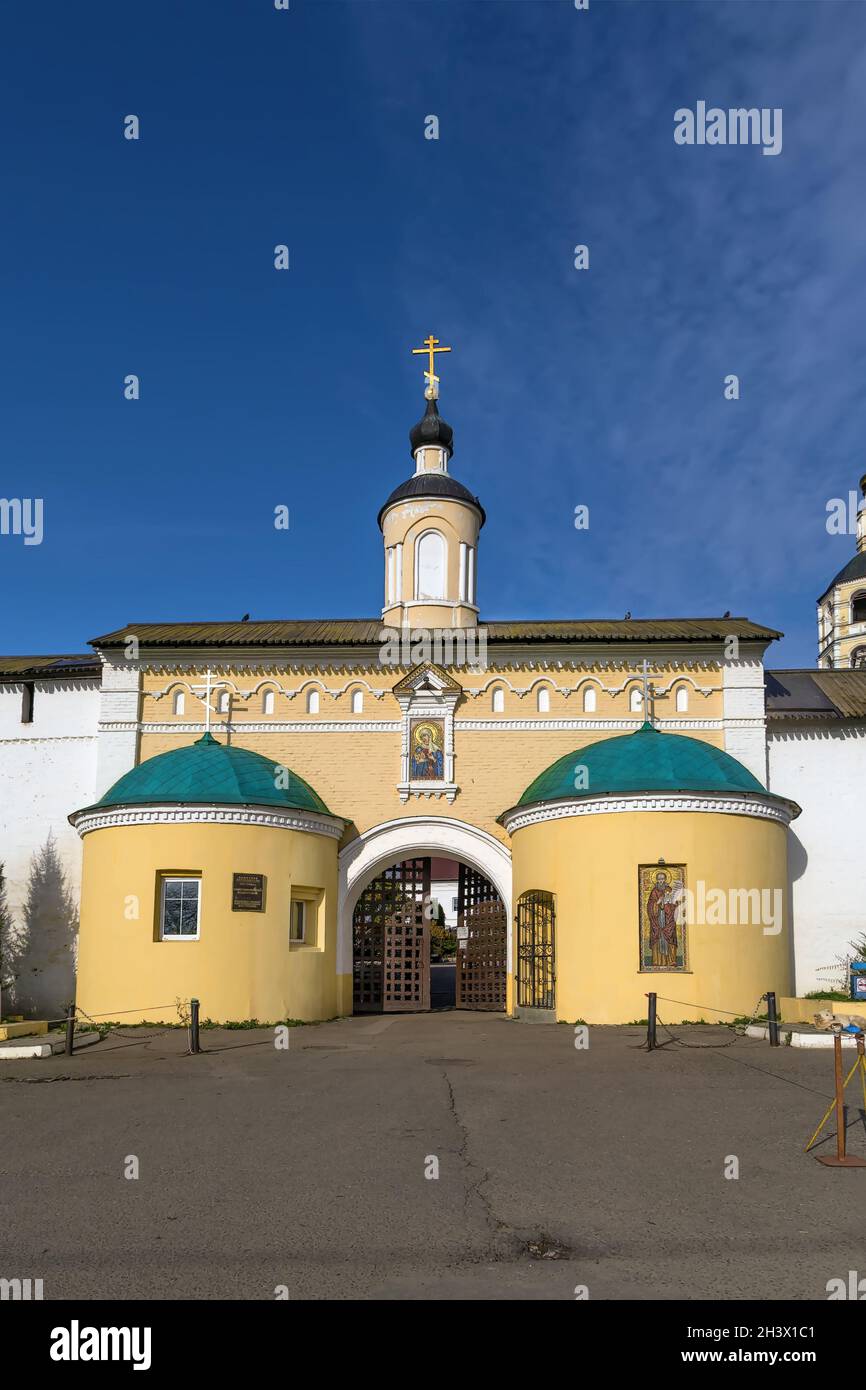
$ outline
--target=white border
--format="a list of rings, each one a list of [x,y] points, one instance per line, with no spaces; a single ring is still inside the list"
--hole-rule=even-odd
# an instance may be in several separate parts
[[[201,914],[202,880],[201,874],[170,874],[160,875],[159,942],[187,942],[200,940],[201,934]],[[166,936],[164,932],[165,904],[165,889],[168,882],[196,882],[198,886],[196,930],[194,935],[187,934],[171,934]]]
[[[787,826],[801,811],[796,803],[765,793],[723,793],[705,794],[644,792],[625,796],[612,794],[606,796],[566,799],[513,808],[503,813],[499,820],[510,835],[529,825],[563,818],[599,814],[613,814],[631,812],[686,812],[732,814],[772,821]]]
[[[340,818],[300,809],[245,806],[228,806],[215,803],[197,805],[168,803],[136,806],[94,807],[73,813],[68,819],[81,837],[96,830],[118,826],[200,823],[238,824],[279,828],[310,832],[340,839],[346,823]]]

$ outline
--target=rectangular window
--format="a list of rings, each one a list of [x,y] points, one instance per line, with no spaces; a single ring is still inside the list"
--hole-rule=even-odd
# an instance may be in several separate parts
[[[24,682],[22,689],[22,700],[21,723],[29,723],[33,722],[34,701],[35,693],[35,686],[33,682]]]
[[[199,935],[200,911],[200,879],[196,877],[174,877],[164,876],[161,881],[160,936],[161,940],[182,940],[197,939]]]
[[[306,901],[292,898],[291,905],[290,936],[290,941],[303,943],[306,939],[306,914],[308,905]]]

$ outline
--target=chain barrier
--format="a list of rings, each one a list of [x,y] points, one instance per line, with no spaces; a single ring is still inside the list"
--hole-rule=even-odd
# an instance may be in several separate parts
[[[170,1024],[149,1033],[136,1032],[132,1033],[125,1033],[110,1024],[100,1023],[99,1019],[109,1017],[109,1013],[96,1016],[91,1016],[77,1005],[76,1010],[76,1016],[80,1015],[107,1033],[125,1040],[136,1041],[154,1038],[175,1030]],[[118,1011],[120,1013],[132,1013],[153,1012],[163,1009],[176,1009],[181,1023],[186,1025],[189,1037],[189,1002],[178,999],[172,1004],[163,1006],[149,1006],[145,1009]]]
[[[736,1030],[733,1035],[727,1042],[717,1044],[703,1043],[690,1043],[675,1035],[667,1025],[656,1014],[656,1023],[664,1029],[673,1043],[685,1048],[697,1050],[720,1050],[731,1046],[738,1042],[746,1039],[746,1029],[754,1023],[764,999],[763,994],[758,1000],[746,1026],[734,1023],[717,1025]],[[664,999],[664,1002],[680,1003],[687,1007],[698,1009],[706,1009],[712,1012],[730,1014],[734,1019],[743,1017],[744,1014],[711,1006],[692,1004],[687,1004],[683,1001],[672,1000],[662,996],[656,996],[657,999]]]

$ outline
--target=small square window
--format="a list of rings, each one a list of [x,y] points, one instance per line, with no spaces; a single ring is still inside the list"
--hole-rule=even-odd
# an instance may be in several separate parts
[[[308,904],[303,900],[293,899],[291,903],[290,938],[291,942],[304,942],[306,938],[306,917]]]
[[[199,935],[200,907],[200,879],[193,877],[165,877],[161,880],[160,939],[165,940],[197,939]]]

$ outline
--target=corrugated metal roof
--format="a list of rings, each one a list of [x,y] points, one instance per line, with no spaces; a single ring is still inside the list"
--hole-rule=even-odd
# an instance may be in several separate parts
[[[816,684],[834,702],[843,718],[861,718],[866,716],[866,670],[854,671],[819,671],[814,677]]]
[[[793,669],[765,672],[766,710],[771,717],[796,717],[866,718],[866,671]]]
[[[101,661],[92,653],[81,654],[36,656],[14,656],[0,657],[0,682],[9,682],[35,678],[47,678],[51,676],[75,675],[80,676],[97,675],[101,674]]]
[[[745,618],[683,618],[679,619],[643,619],[511,622],[494,622],[486,624],[490,640],[507,641],[664,641],[725,640],[731,636],[755,640],[773,640],[782,636],[782,632],[756,624]]]
[[[317,620],[224,622],[130,623],[123,628],[90,640],[95,648],[124,646],[133,635],[143,647],[234,646],[307,646],[380,645],[384,623],[379,619],[325,619]],[[745,640],[774,640],[782,633],[741,618],[670,619],[488,622],[479,624],[486,630],[489,643],[558,642],[566,643],[725,640],[732,635]]]

